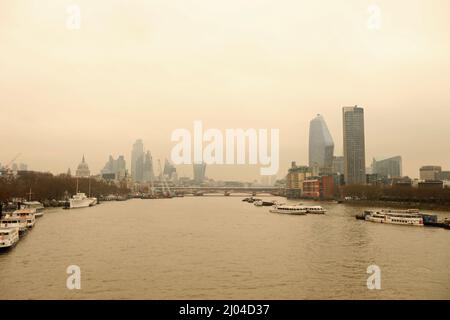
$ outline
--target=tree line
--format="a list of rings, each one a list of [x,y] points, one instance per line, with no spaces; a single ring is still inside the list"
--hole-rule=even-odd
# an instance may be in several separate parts
[[[92,178],[76,178],[66,174],[54,175],[50,173],[32,172],[20,172],[17,176],[13,177],[8,176],[4,177],[0,177],[0,201],[6,201],[12,198],[22,198],[29,199],[29,194],[31,189],[31,198],[38,201],[49,200],[62,200],[66,197],[70,197],[77,192],[77,179],[78,181],[78,191],[88,194],[90,188],[90,194],[97,197],[102,195],[115,194],[126,195],[129,191],[125,183],[121,183],[119,187],[116,184],[104,181],[98,181]]]
[[[417,188],[409,186],[392,186],[350,185],[341,187],[342,197],[357,197],[361,199],[383,201],[414,202],[441,203],[450,204],[450,188]]]

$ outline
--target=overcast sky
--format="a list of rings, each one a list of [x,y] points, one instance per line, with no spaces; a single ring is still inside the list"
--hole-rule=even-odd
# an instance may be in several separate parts
[[[132,143],[140,137],[156,159],[168,157],[174,144],[170,140],[171,131],[178,128],[192,129],[194,120],[202,120],[205,128],[280,128],[280,178],[294,159],[300,164],[308,163],[308,122],[318,113],[324,115],[335,143],[335,154],[342,155],[342,106],[361,104],[365,109],[367,166],[373,157],[402,155],[405,175],[417,177],[420,165],[436,164],[450,170],[450,0],[307,0],[246,0],[103,0],[1,0],[0,5],[0,163],[5,164],[20,152],[19,162],[27,163],[31,169],[59,173],[74,170],[84,154],[93,173],[98,173],[110,155],[124,155],[129,165]],[[209,166],[206,175],[216,179],[256,179],[260,166]],[[67,29],[68,4],[78,4],[81,10],[81,29]],[[382,10],[380,30],[368,28],[371,15],[367,8],[374,3]],[[191,166],[181,166],[178,175],[192,175]]]

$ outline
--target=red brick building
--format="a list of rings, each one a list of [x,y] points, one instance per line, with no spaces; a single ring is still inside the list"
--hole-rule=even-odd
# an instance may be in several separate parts
[[[322,176],[317,178],[304,180],[303,183],[303,187],[302,198],[321,199],[333,199],[334,196],[333,191],[333,176]]]
[[[320,196],[320,180],[318,179],[311,179],[309,180],[304,180],[303,183],[303,188],[302,197],[307,198],[311,198],[318,199]]]
[[[329,175],[330,176],[323,176],[321,177],[320,194],[320,198],[323,199],[331,199],[334,197],[333,182],[333,176]]]

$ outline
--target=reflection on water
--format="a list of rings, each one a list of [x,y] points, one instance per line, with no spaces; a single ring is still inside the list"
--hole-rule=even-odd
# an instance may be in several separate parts
[[[52,210],[39,219],[35,227],[11,251],[0,254],[0,298],[49,299],[103,299],[114,298],[137,299],[229,299],[389,299],[393,298],[450,299],[450,231],[442,229],[384,225],[355,220],[354,216],[360,209],[340,204],[322,203],[329,213],[322,215],[292,216],[269,213],[269,209],[241,202],[239,197],[186,197],[167,200],[135,200],[105,203],[92,208],[73,210]],[[67,290],[66,285],[66,267],[77,264],[81,269],[81,290]],[[371,263],[381,267],[381,290],[368,290],[366,269]]]

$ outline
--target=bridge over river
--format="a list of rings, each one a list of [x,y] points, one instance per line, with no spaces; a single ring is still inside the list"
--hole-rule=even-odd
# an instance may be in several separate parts
[[[275,196],[280,195],[284,195],[284,188],[274,187],[231,187],[216,187],[206,186],[204,187],[200,186],[195,187],[171,187],[170,189],[175,192],[180,194],[188,194],[199,195],[208,194],[212,193],[217,194],[223,193],[225,195],[231,195],[234,193],[255,195],[260,194],[270,194]]]

